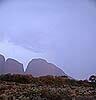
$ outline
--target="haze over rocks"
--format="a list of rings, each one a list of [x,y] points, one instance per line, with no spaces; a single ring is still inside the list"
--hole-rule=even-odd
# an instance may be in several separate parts
[[[9,73],[16,74],[32,74],[34,76],[44,76],[49,75],[58,76],[62,76],[66,74],[62,71],[64,70],[62,70],[53,64],[49,63],[45,60],[40,58],[36,59],[32,59],[29,63],[25,72],[24,73],[23,64],[11,58],[8,58],[5,62],[5,57],[2,55],[0,55],[0,74],[5,74]]]

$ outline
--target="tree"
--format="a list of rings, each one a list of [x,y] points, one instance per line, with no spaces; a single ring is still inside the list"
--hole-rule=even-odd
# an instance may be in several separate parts
[[[89,77],[89,81],[94,82],[96,83],[96,76],[94,75],[93,75]]]

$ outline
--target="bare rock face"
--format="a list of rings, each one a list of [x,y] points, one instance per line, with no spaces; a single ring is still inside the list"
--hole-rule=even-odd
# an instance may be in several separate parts
[[[23,64],[22,64],[15,60],[10,58],[8,58],[5,63],[4,67],[4,71],[5,75],[7,73],[19,74],[23,74],[24,72],[23,68]]]
[[[13,59],[9,58],[5,61],[5,59],[3,55],[0,55],[0,74],[5,74],[10,73],[15,74],[32,74],[34,76],[44,76],[48,75],[59,76],[64,76],[65,74],[62,70],[53,64],[47,62],[46,60],[42,59],[38,58],[40,59],[34,59],[31,61],[29,63],[25,72],[26,73],[24,73],[23,64],[22,64],[19,62]]]
[[[0,54],[0,74],[3,74],[4,72],[4,68],[5,60],[4,56]]]
[[[34,76],[44,76],[49,75],[58,76],[62,76],[66,74],[61,70],[61,69],[56,66],[52,64],[47,62],[46,60],[42,59],[32,59],[34,60],[30,61],[28,65],[25,73],[28,74],[32,74]]]

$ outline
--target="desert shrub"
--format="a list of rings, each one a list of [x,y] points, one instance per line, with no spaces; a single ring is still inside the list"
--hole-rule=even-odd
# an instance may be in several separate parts
[[[0,80],[5,81],[14,82],[27,84],[25,83],[31,83],[32,82],[32,78],[34,78],[30,75],[26,75],[18,74],[12,74],[8,73],[10,74],[0,75]]]
[[[57,77],[56,75],[54,82],[55,86],[63,86],[61,85],[65,84],[65,82],[63,78],[61,77]]]
[[[50,85],[54,84],[54,77],[49,75],[48,76],[44,76],[37,78],[39,79],[39,83],[40,81],[42,85]]]
[[[70,95],[69,97],[66,91],[66,93],[61,91],[56,90],[54,91],[50,89],[46,89],[48,88],[44,89],[41,91],[41,97],[43,98],[47,98],[49,100],[63,100],[63,99],[67,100],[71,100],[71,99]]]

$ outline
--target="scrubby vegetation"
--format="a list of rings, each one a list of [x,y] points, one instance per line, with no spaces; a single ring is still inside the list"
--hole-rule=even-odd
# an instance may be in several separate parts
[[[92,81],[93,82],[90,82],[86,80],[82,81],[83,80],[77,80],[71,79],[66,76],[50,76],[34,77],[31,75],[27,75],[11,74],[7,74],[5,75],[0,75],[0,100],[96,100],[96,83]]]

